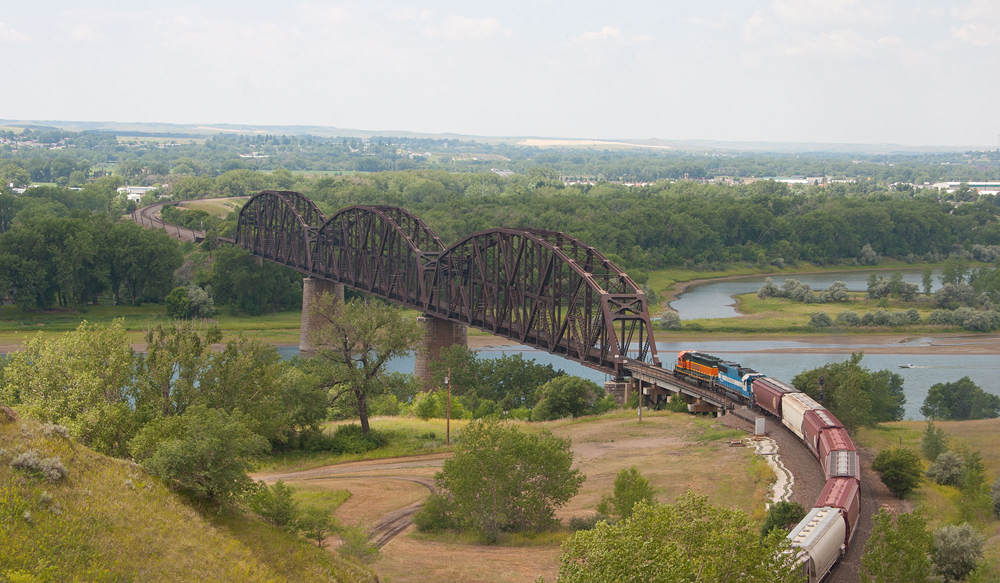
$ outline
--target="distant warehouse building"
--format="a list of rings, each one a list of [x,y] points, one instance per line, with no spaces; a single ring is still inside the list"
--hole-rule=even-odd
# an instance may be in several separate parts
[[[139,202],[144,195],[151,191],[159,189],[161,187],[149,187],[130,186],[126,187],[119,187],[117,190],[120,195],[125,193],[127,200],[132,201]]]
[[[1000,194],[1000,181],[982,181],[978,182],[968,182],[966,183],[970,189],[977,191],[978,194],[985,194],[996,195]],[[949,193],[952,193],[961,186],[962,182],[952,181],[950,182],[941,182],[930,185],[934,188],[942,189]]]

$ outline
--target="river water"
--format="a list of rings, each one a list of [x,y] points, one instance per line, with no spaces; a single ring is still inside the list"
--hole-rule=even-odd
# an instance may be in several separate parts
[[[768,276],[751,276],[706,283],[691,287],[670,303],[671,308],[677,311],[682,320],[689,320],[707,318],[732,318],[740,315],[736,310],[734,296],[755,292],[762,286]],[[851,291],[866,291],[870,271],[832,272],[770,275],[775,284],[779,286],[787,279],[796,279],[804,284],[808,284],[815,292],[825,290],[836,281],[843,281]],[[904,280],[922,287],[922,269],[903,269]],[[933,290],[938,290],[940,270],[932,270],[934,281]],[[877,271],[879,275],[888,279],[892,271]]]
[[[821,344],[791,341],[739,341],[657,342],[657,350],[664,368],[672,368],[679,350],[696,350],[711,353],[788,382],[799,373],[828,364],[847,360],[850,356],[842,353],[844,344]],[[903,376],[906,399],[905,414],[907,419],[923,419],[919,411],[931,385],[938,383],[955,381],[966,375],[987,392],[1000,395],[1000,357],[993,355],[912,355],[866,354],[861,365],[873,370],[887,369]],[[526,359],[533,359],[541,365],[552,364],[554,368],[603,384],[610,376],[557,356],[525,346],[510,345],[498,347],[486,347],[478,350],[480,358],[497,358],[504,354],[520,354]],[[391,361],[388,366],[393,372],[413,373],[414,359],[412,355]],[[288,358],[298,353],[298,347],[278,347],[279,353]],[[936,339],[927,337],[913,340],[908,345],[935,345]],[[796,353],[795,349],[829,348],[831,353]],[[866,344],[851,345],[855,350],[864,351]],[[914,368],[900,369],[899,364],[912,364]],[[764,350],[784,350],[790,352],[758,352]],[[874,343],[866,346],[886,346]]]

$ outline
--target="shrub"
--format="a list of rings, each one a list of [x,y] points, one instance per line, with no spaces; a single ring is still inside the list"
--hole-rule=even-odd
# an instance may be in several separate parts
[[[349,556],[363,563],[370,563],[377,559],[379,555],[379,548],[370,541],[366,530],[356,525],[342,525],[335,529],[341,540],[341,544],[337,550],[338,554]]]
[[[766,536],[774,529],[780,529],[787,532],[806,516],[806,512],[801,504],[784,501],[780,501],[771,505],[766,514],[765,520],[760,529],[761,536]]]
[[[282,528],[290,527],[296,522],[300,514],[297,502],[292,497],[293,489],[279,480],[271,487],[261,482],[259,487],[250,498],[249,503],[251,510],[272,524]]]
[[[1000,476],[998,476],[991,486],[990,495],[993,511],[993,516],[996,518],[1000,518]]]
[[[857,326],[861,324],[861,317],[856,312],[849,310],[837,313],[836,320],[836,324],[843,326]]]
[[[531,410],[525,407],[522,407],[508,410],[506,417],[509,419],[526,421],[530,419],[531,415]]]
[[[880,451],[872,463],[872,470],[879,474],[881,480],[893,494],[900,498],[904,498],[921,482],[922,468],[919,457],[914,451],[903,448],[891,448]]]
[[[17,469],[39,474],[47,480],[53,482],[57,481],[63,478],[67,475],[67,470],[58,457],[46,458],[42,458],[35,450],[29,450],[18,455],[10,462],[10,466]]]
[[[992,311],[977,311],[965,317],[962,323],[963,328],[967,330],[986,332],[996,330],[1000,325],[1000,314]]]
[[[874,315],[870,312],[864,314],[861,318],[860,324],[863,326],[870,326],[874,325]]]
[[[569,519],[569,530],[572,532],[586,531],[593,530],[599,522],[608,521],[608,517],[599,513],[586,516],[574,516]]]
[[[775,297],[779,296],[780,292],[779,288],[774,284],[772,278],[768,277],[757,293],[758,298],[763,299],[770,297]]]
[[[413,521],[417,529],[422,532],[439,532],[458,528],[458,524],[455,518],[452,504],[449,498],[441,494],[431,494],[424,502],[419,510],[414,514]]]
[[[931,313],[928,318],[929,323],[937,325],[955,325],[952,310],[934,309]]]
[[[927,477],[936,483],[942,485],[959,486],[963,472],[964,459],[950,450],[939,455],[935,461],[931,464],[926,473]]]
[[[917,324],[921,323],[921,318],[920,314],[918,310],[914,308],[910,308],[905,312],[907,319],[907,323],[912,324]]]
[[[168,317],[177,318],[188,318],[190,307],[190,300],[188,296],[188,291],[186,287],[175,287],[164,299],[164,303]]]
[[[833,326],[833,319],[825,312],[815,312],[810,315],[809,326],[819,328]]]
[[[670,397],[670,398],[666,405],[666,410],[678,413],[689,413],[688,404],[683,397],[678,394]]]
[[[329,450],[333,453],[340,454],[361,454],[387,445],[390,441],[383,433],[376,430],[370,430],[366,435],[359,424],[348,424],[340,426],[335,430]]]
[[[933,546],[932,559],[936,571],[947,582],[964,580],[976,567],[983,557],[983,547],[985,539],[980,535],[967,523],[959,525],[949,525],[936,529],[933,534],[934,541]]]
[[[932,535],[926,531],[926,520],[921,513],[900,514],[894,518],[883,507],[873,518],[873,527],[870,538],[865,544],[861,562],[861,581],[867,583],[929,583],[931,574],[930,553],[932,542]]]
[[[847,285],[842,281],[836,281],[828,288],[829,300],[832,301],[846,301],[850,299],[850,296]]]
[[[889,314],[884,308],[879,308],[874,312],[873,317],[872,324],[876,326],[886,326],[890,325],[891,320]]]
[[[641,502],[656,504],[655,491],[647,479],[642,476],[636,467],[632,466],[621,470],[616,477],[614,484],[614,496],[603,496],[596,509],[599,514],[616,517],[620,519],[626,519],[632,516],[634,507]]]
[[[661,315],[658,321],[661,327],[667,329],[679,329],[682,325],[680,317],[678,313],[673,311],[668,311]]]
[[[531,421],[542,421],[562,418],[571,416],[578,417],[583,415],[603,413],[605,404],[600,402],[604,397],[604,390],[594,382],[574,376],[563,375],[550,380],[538,389],[539,401],[531,415]]]
[[[910,323],[909,317],[905,311],[897,311],[889,313],[889,325],[893,327],[904,326]]]
[[[58,436],[64,439],[70,439],[69,431],[65,426],[57,424],[47,423],[42,425],[42,432],[44,436],[49,437]]]

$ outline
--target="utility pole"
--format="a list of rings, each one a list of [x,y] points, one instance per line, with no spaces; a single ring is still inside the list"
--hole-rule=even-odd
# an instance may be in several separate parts
[[[446,446],[450,445],[450,366],[448,369],[448,373],[445,379],[445,383],[447,390],[446,413]]]

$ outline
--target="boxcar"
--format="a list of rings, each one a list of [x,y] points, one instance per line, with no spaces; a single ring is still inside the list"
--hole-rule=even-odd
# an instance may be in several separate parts
[[[826,506],[840,508],[844,512],[847,528],[844,543],[849,547],[855,532],[859,515],[860,499],[860,486],[857,480],[850,478],[835,478],[828,480],[819,498],[816,502],[816,506]]]
[[[840,450],[835,450],[830,452],[824,463],[824,472],[827,479],[838,477],[849,477],[860,481],[860,470],[856,451]]]
[[[804,416],[807,411],[815,410],[824,408],[820,404],[804,393],[799,392],[785,394],[782,399],[782,408],[781,415],[782,423],[796,434],[799,438],[804,440],[802,425]]]
[[[842,423],[826,409],[817,409],[804,412],[802,426],[803,440],[817,458],[822,459],[819,450],[820,435],[822,431],[844,427]]]
[[[761,377],[752,381],[752,387],[755,404],[764,410],[781,419],[782,397],[786,394],[799,392],[797,389],[783,382],[771,377]]]
[[[857,451],[845,428],[830,428],[822,431],[819,437],[818,452],[818,456],[821,461],[825,461],[828,457],[831,451],[841,450],[846,451]]]

